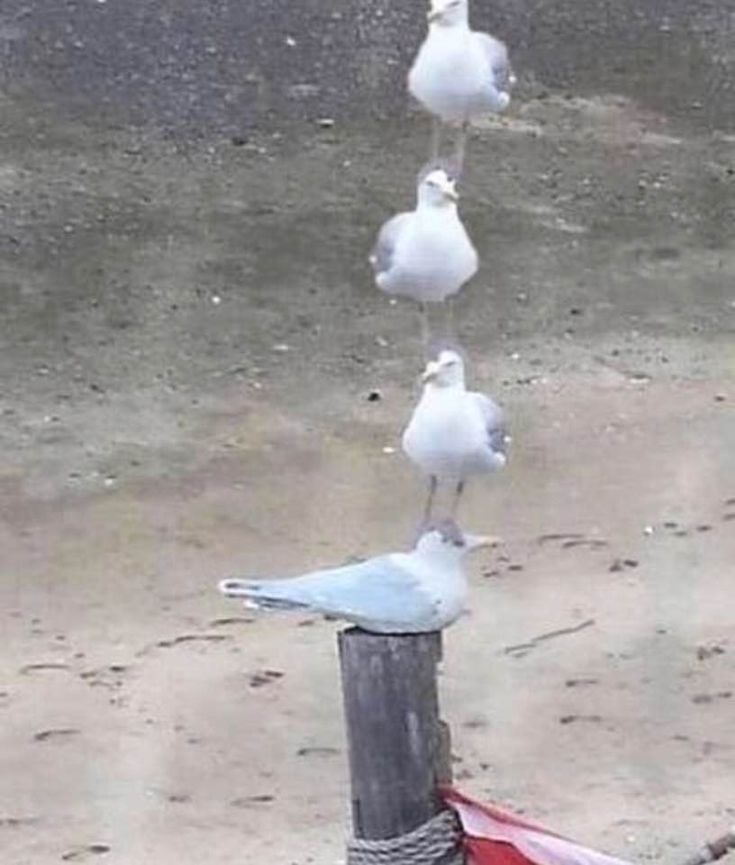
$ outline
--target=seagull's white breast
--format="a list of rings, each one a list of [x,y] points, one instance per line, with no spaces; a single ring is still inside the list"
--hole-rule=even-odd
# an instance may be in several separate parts
[[[434,476],[441,480],[457,482],[475,474],[491,471],[495,465],[491,453],[484,418],[477,408],[470,394],[462,388],[447,388],[427,387],[403,435],[403,449],[409,457],[425,474]]]
[[[493,80],[492,72],[488,57],[470,29],[437,27],[431,29],[419,52],[409,73],[409,90],[428,110],[446,121],[460,121],[489,110],[488,100]]]
[[[386,289],[399,294],[405,294],[418,300],[438,302],[457,292],[476,272],[478,264],[477,254],[456,212],[456,208],[448,206],[443,208],[429,207],[418,209],[407,223],[396,245],[392,277],[393,285]]]

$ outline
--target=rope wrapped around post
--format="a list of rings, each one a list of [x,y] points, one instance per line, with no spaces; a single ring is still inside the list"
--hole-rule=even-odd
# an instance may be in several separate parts
[[[393,838],[376,840],[362,839],[352,839],[348,844],[347,865],[464,865],[465,859],[463,850],[462,829],[456,814],[450,810],[444,810],[431,819],[410,832]]]

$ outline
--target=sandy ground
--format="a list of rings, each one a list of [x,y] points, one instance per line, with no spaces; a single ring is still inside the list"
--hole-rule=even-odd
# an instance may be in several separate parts
[[[420,356],[417,315],[408,305],[391,306],[371,286],[364,258],[380,221],[412,197],[411,180],[425,147],[426,124],[296,133],[186,148],[151,136],[72,123],[6,98],[0,135],[3,193],[0,604],[3,644],[0,686],[0,845],[6,865],[98,860],[117,865],[267,862],[271,865],[339,862],[348,828],[346,767],[333,623],[297,618],[256,618],[215,594],[216,579],[231,574],[283,574],[403,546],[414,532],[422,484],[395,448],[416,395]],[[625,857],[669,862],[735,820],[734,776],[735,346],[733,139],[675,125],[611,94],[591,99],[537,93],[503,122],[476,131],[462,211],[483,258],[483,270],[459,302],[459,325],[475,384],[494,393],[510,412],[514,458],[503,476],[469,488],[463,524],[500,535],[505,544],[471,563],[471,610],[446,636],[441,685],[444,716],[452,728],[457,784]],[[571,634],[534,641],[539,635],[587,624]]]

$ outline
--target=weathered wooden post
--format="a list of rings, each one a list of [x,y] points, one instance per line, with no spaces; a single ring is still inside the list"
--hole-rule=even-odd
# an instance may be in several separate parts
[[[443,811],[436,786],[450,780],[450,760],[448,730],[440,721],[437,691],[437,665],[441,657],[441,633],[409,635],[380,635],[351,628],[338,635],[350,765],[353,831],[356,838],[376,841],[404,836],[422,826]],[[450,855],[458,842],[450,831],[446,846]],[[455,857],[444,861],[459,861]]]

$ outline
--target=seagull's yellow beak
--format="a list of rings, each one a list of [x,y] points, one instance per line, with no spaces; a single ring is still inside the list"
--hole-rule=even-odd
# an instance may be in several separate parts
[[[421,381],[425,384],[436,379],[440,370],[440,367],[438,363],[434,361],[430,361],[427,365],[421,377]]]
[[[459,200],[459,193],[457,192],[456,185],[455,181],[452,180],[447,183],[443,190],[446,197],[451,200],[455,202]]]
[[[443,13],[442,8],[436,6],[432,6],[427,13],[427,18],[429,23],[432,23],[440,19]]]
[[[469,535],[465,534],[465,540],[468,546],[469,551],[473,551],[486,548],[492,548],[497,546],[502,543],[501,539],[495,536],[487,536]]]

